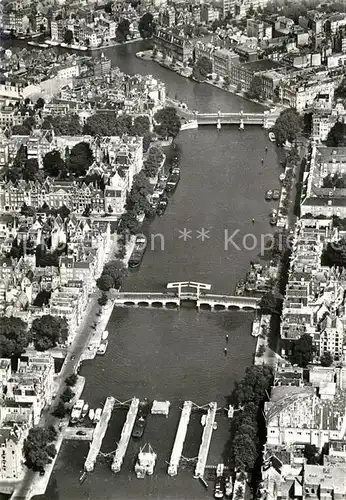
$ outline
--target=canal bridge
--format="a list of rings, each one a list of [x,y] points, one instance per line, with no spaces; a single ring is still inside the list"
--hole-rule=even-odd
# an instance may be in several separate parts
[[[204,293],[206,289],[210,291],[211,285],[194,282],[178,282],[176,283],[167,283],[167,289],[170,290],[175,288],[178,290],[174,293],[170,292],[119,292],[114,298],[114,304],[120,306],[130,306],[149,307],[177,309],[186,301],[190,301],[195,302],[197,310],[238,310],[249,311],[259,309],[260,298],[226,295],[220,295]],[[193,291],[186,290],[186,288],[193,288]]]
[[[248,125],[259,125],[267,129],[273,127],[278,116],[278,113],[267,111],[255,113],[245,113],[241,111],[236,113],[223,113],[219,111],[216,113],[201,113],[197,112],[193,114],[193,119],[197,121],[197,126],[210,125],[214,124],[220,129],[222,125],[233,124],[239,125],[240,128],[244,128]]]

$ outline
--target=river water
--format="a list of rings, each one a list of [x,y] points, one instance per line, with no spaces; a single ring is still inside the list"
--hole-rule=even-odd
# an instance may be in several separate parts
[[[171,401],[170,417],[150,416],[144,436],[138,444],[131,440],[122,470],[117,476],[112,473],[106,460],[98,463],[94,472],[80,486],[78,480],[88,448],[86,443],[65,443],[58,458],[46,495],[37,498],[52,500],[170,499],[191,500],[212,497],[212,491],[205,491],[201,484],[193,478],[193,470],[188,466],[181,468],[176,478],[168,478],[166,471],[183,400],[190,399],[200,406],[214,400],[222,408],[228,395],[232,392],[234,381],[241,378],[246,367],[251,364],[255,343],[250,334],[252,314],[237,312],[197,312],[193,309],[169,310],[115,308],[109,324],[109,345],[106,355],[84,364],[80,373],[87,378],[83,398],[95,409],[111,394],[121,401],[136,397]],[[249,127],[241,132],[234,126],[217,131],[216,127],[207,127],[179,133],[177,141],[182,150],[180,183],[170,201],[165,215],[143,225],[148,238],[155,234],[155,245],[147,250],[141,268],[131,273],[124,285],[124,290],[141,291],[163,291],[168,281],[198,281],[212,285],[212,292],[232,294],[237,281],[245,275],[250,260],[257,259],[260,252],[260,236],[271,232],[267,217],[271,208],[264,200],[265,190],[278,188],[280,171],[277,149],[268,141],[267,133],[258,127]],[[145,49],[145,42],[109,49],[104,53],[126,73],[151,74],[166,82],[169,96],[176,96],[190,107],[202,111],[257,111],[259,106],[209,86],[191,82],[153,63],[134,58],[135,51]],[[138,481],[133,473],[133,465],[140,446],[149,441],[158,456],[154,476]],[[221,414],[217,419],[219,425],[213,436],[208,464],[216,465],[221,459],[227,437],[228,423]],[[183,455],[188,458],[197,457],[201,434],[200,415],[195,413],[189,424]],[[103,454],[115,450],[125,416],[125,410],[114,411],[102,448]],[[223,353],[226,333],[229,337],[227,357]],[[226,240],[235,232],[234,245]]]

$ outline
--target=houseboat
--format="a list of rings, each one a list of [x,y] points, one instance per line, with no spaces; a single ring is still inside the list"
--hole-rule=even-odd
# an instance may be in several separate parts
[[[156,462],[157,455],[153,450],[149,443],[144,446],[145,447],[140,448],[140,451],[138,455],[137,461],[135,465],[135,471],[137,478],[144,478],[146,474],[150,476],[153,474]]]
[[[93,421],[96,423],[99,422],[100,419],[102,414],[102,410],[101,408],[97,408],[95,412]]]
[[[109,332],[106,330],[105,330],[102,335],[102,340],[106,340],[108,338]]]
[[[260,335],[261,331],[261,324],[260,319],[257,319],[257,318],[253,321],[252,330],[252,336],[257,337]]]
[[[142,261],[146,248],[147,244],[147,240],[145,236],[143,235],[138,235],[136,238],[135,245],[134,249],[132,253],[128,264],[130,268],[134,268],[139,267]]]
[[[278,215],[277,210],[274,209],[271,213],[270,215],[270,219],[269,221],[270,225],[275,226],[277,223]]]
[[[172,192],[175,190],[180,179],[180,168],[176,167],[174,167],[173,169],[172,167],[171,173],[168,178],[166,186],[166,191],[168,192]]]
[[[222,464],[218,464],[216,471],[216,477],[214,491],[214,498],[218,499],[223,498],[224,494],[224,479],[223,475],[224,469],[224,465]]]
[[[272,199],[275,200],[279,200],[280,196],[280,192],[279,190],[275,190],[273,191],[273,195]]]
[[[233,489],[233,483],[231,475],[226,478],[225,485],[225,494],[228,498],[229,497],[232,495]]]
[[[159,202],[158,204],[157,211],[156,210],[157,215],[162,216],[165,212],[168,205],[168,198],[166,197],[162,197]]]
[[[101,341],[99,348],[97,350],[97,354],[100,355],[104,355],[106,352],[108,345],[108,340],[103,340],[105,341]]]
[[[89,412],[88,416],[91,421],[93,421],[95,416],[95,412],[94,409],[90,409]]]
[[[81,418],[83,418],[88,414],[89,406],[87,403],[85,404],[84,404],[81,415]]]

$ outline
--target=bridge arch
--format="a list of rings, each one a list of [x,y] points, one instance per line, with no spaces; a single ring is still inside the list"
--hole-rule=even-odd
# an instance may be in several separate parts
[[[222,304],[214,304],[214,310],[219,311],[226,310],[226,305]]]
[[[137,304],[133,301],[127,300],[126,302],[125,300],[123,304],[127,306],[134,306]]]
[[[162,301],[154,301],[151,303],[152,307],[158,308],[162,308],[163,306],[163,305]]]
[[[149,302],[145,301],[139,301],[138,304],[138,306],[147,307],[149,306]]]

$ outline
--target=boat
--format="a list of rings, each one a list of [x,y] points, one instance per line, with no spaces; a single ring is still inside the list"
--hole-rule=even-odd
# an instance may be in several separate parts
[[[100,419],[102,414],[102,410],[101,408],[97,408],[95,412],[93,421],[97,423]]]
[[[252,328],[252,332],[251,335],[255,337],[258,337],[260,335],[261,331],[261,324],[259,319],[255,319],[253,322]]]
[[[168,201],[167,197],[162,197],[159,202],[158,204],[157,211],[156,210],[157,215],[162,216],[166,210],[166,209],[168,205]]]
[[[273,210],[270,215],[270,221],[269,219],[270,225],[274,225],[273,226],[277,224],[277,210]]]
[[[276,138],[274,132],[269,132],[268,136],[270,141],[273,142],[277,141],[276,140]]]
[[[284,181],[286,176],[285,177],[285,173],[281,173],[279,177],[280,182],[283,182]]]
[[[71,413],[71,420],[70,420],[72,424],[77,423],[81,417],[82,412],[84,405],[84,400],[78,400],[74,406]]]
[[[93,421],[95,416],[95,412],[94,409],[90,409],[89,412],[88,416],[91,421]]]
[[[108,338],[109,332],[106,330],[105,330],[102,335],[102,340],[106,340]]]
[[[175,189],[180,179],[180,168],[178,167],[173,167],[167,181],[166,187],[166,191],[169,192],[173,192]]]
[[[273,191],[273,195],[272,199],[275,200],[279,200],[280,196],[280,192],[279,190],[275,190]]]
[[[89,406],[87,403],[85,404],[84,404],[81,415],[82,419],[83,418],[88,414]]]
[[[228,498],[229,497],[232,495],[233,489],[233,484],[232,477],[230,476],[228,476],[225,481],[225,494]]]
[[[224,494],[224,480],[223,476],[224,466],[223,464],[218,464],[216,471],[216,478],[214,490],[214,498],[223,498]]]
[[[85,470],[80,477],[79,480],[80,484],[82,484],[85,480],[87,476],[87,472]]]
[[[163,194],[166,187],[166,181],[168,180],[163,177],[161,177],[158,181],[158,182],[155,187],[154,192],[159,194],[160,196]]]
[[[104,355],[107,349],[108,345],[108,340],[103,340],[105,341],[101,341],[99,348],[97,350],[97,354],[100,355]]]
[[[44,48],[48,48],[48,44],[45,43],[41,43],[30,41],[26,43],[28,44],[28,45],[36,47]]]
[[[143,436],[146,425],[146,419],[142,416],[140,416],[140,417],[136,419],[133,429],[132,433],[132,437],[135,438],[139,439],[140,438]]]
[[[137,461],[135,465],[135,471],[137,478],[144,478],[146,474],[150,476],[153,474],[156,462],[157,455],[153,450],[149,443],[144,446],[145,447],[140,448],[140,451],[138,455]]]
[[[267,201],[271,201],[273,198],[273,191],[271,190],[267,190],[265,194],[265,200]]]
[[[135,242],[135,246],[133,251],[130,257],[129,262],[128,264],[130,268],[134,268],[139,267],[143,258],[146,249],[147,243],[147,241],[144,235],[138,235],[136,238]]]

